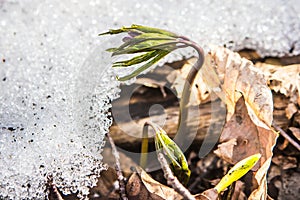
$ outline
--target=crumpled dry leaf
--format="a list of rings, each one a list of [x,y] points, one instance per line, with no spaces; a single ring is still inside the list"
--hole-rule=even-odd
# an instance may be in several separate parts
[[[231,200],[237,200],[246,199],[246,196],[243,191],[245,186],[243,185],[246,185],[242,182],[241,181],[237,181],[235,185],[233,193],[231,197]],[[216,190],[214,189],[209,189],[200,194],[195,195],[195,198],[198,200],[218,200],[219,198],[219,196]]]
[[[224,160],[231,163],[239,162],[237,161],[233,161],[232,158],[235,158],[234,151],[234,149],[237,144],[237,138],[230,138],[232,139],[221,141],[220,139],[221,144],[218,145],[218,149],[213,152]]]
[[[200,194],[195,195],[196,200],[219,200],[219,196],[217,192],[214,188],[206,190]]]
[[[253,122],[248,114],[245,103],[243,97],[237,102],[234,115],[231,118],[226,124],[221,135],[220,140],[220,144],[215,152],[219,156],[223,159],[233,164],[247,157],[256,153],[260,153],[262,157],[260,161],[252,170],[258,170],[255,175],[257,183],[258,183],[260,192],[257,192],[254,194],[262,196],[253,196],[252,200],[261,197],[266,197],[266,174],[271,161],[272,153],[273,146],[275,145],[276,141],[278,135],[270,129],[266,129],[258,126]],[[260,184],[265,184],[264,186]]]
[[[203,77],[208,86],[226,103],[227,109],[227,120],[234,114],[235,105],[241,96],[244,97],[249,115],[256,125],[266,128],[271,126],[273,118],[273,104],[271,91],[266,84],[266,81],[262,72],[253,66],[252,62],[244,58],[241,58],[239,54],[222,47],[212,47],[211,52],[206,56],[206,60],[202,70],[204,75]]]
[[[222,133],[220,137],[220,144],[215,152],[219,156],[228,162],[234,164],[242,159],[257,153],[261,153],[262,157],[260,162],[262,163],[268,158],[272,156],[272,148],[274,144],[277,134],[270,129],[266,129],[258,126],[253,122],[248,114],[245,103],[243,98],[240,98],[236,105],[234,115],[230,119],[225,125],[223,129]],[[257,166],[252,169],[256,170],[258,166]]]
[[[279,92],[285,95],[290,97],[294,95],[295,94],[297,94],[299,100],[300,96],[300,68],[300,64],[296,64],[292,65],[284,66],[273,65],[264,63],[256,63],[255,66],[261,69],[264,73],[268,80],[269,87],[276,92]]]
[[[138,200],[142,199],[149,200],[164,200],[163,198],[155,194],[148,191],[148,190],[143,183],[140,176],[136,173],[133,173],[130,177],[126,185],[126,192],[129,200]]]
[[[223,159],[233,164],[256,153],[260,153],[262,156],[260,160],[253,169],[256,171],[255,176],[255,181],[258,186],[251,194],[249,199],[267,199],[267,185],[266,176],[272,157],[272,151],[277,139],[278,134],[271,129],[273,117],[273,103],[271,91],[267,85],[263,73],[248,60],[240,57],[240,55],[222,47],[213,47],[210,53],[207,55],[205,64],[202,71],[205,82],[210,86],[211,90],[215,93],[226,103],[227,111],[226,123],[223,129],[220,139],[220,144],[215,152],[219,156]]]
[[[261,200],[268,199],[267,190],[267,177],[266,179],[267,172],[271,163],[271,157],[270,157],[263,163],[259,169],[255,174],[255,180],[258,184],[258,188],[254,190],[251,194],[248,199],[251,200]]]
[[[145,187],[148,193],[149,194],[147,194],[149,198],[139,198],[142,199],[157,199],[172,200],[177,199],[179,200],[184,198],[172,188],[171,188],[160,183],[151,178],[142,168],[138,167],[136,167],[136,170],[143,185],[143,187]]]

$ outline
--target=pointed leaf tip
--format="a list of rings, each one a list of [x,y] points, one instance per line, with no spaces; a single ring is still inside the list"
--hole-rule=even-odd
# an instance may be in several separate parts
[[[97,35],[100,36],[110,34],[118,34],[124,32],[131,32],[130,34],[138,35],[142,33],[156,33],[161,34],[163,35],[177,38],[179,36],[176,34],[162,29],[145,26],[134,24],[132,24],[131,27],[127,27],[123,26],[122,28],[118,29],[110,29],[109,31],[102,33],[101,33]]]
[[[150,67],[156,63],[161,59],[167,55],[169,53],[171,53],[169,51],[159,50],[155,56],[148,62],[137,69],[130,74],[123,77],[119,77],[118,80],[121,81],[126,81],[132,78],[137,76],[142,72]]]
[[[171,162],[170,167],[176,177],[185,185],[188,183],[190,177],[190,173],[191,173],[188,167],[188,164],[185,157],[183,153],[177,144],[170,138],[168,136],[164,130],[162,128],[158,127],[158,131],[156,131],[155,140],[155,147],[157,151],[163,151]]]
[[[99,36],[110,34],[117,34],[127,32],[130,37],[125,37],[124,43],[118,47],[114,48],[110,48],[105,51],[112,52],[112,56],[116,56],[126,54],[144,53],[144,55],[135,57],[129,60],[121,61],[114,63],[112,67],[125,67],[134,65],[142,63],[147,61],[149,61],[128,75],[123,77],[117,77],[117,80],[121,81],[125,81],[130,79],[138,75],[145,70],[153,65],[168,54],[178,48],[176,45],[179,41],[177,41],[178,36],[171,32],[161,29],[144,26],[134,24],[129,27],[123,27],[119,29],[110,29],[108,32],[100,33]]]
[[[169,31],[164,30],[162,29],[156,28],[145,26],[134,24],[132,24],[131,28],[134,29],[138,30],[145,33],[158,33],[164,35],[173,37],[177,38],[178,36],[178,35]]]
[[[108,52],[112,52],[112,53],[118,50],[117,48],[109,48],[105,50]]]
[[[160,53],[160,52],[156,50],[154,51],[148,52],[138,56],[133,57],[133,58],[128,60],[115,62],[112,67],[127,67],[133,65],[139,64],[143,62],[147,61],[156,56]]]
[[[127,31],[131,28],[127,28],[123,26],[122,28],[118,29],[109,29],[109,31],[102,33],[98,34],[98,36],[106,35],[111,34],[109,35],[117,34],[125,32],[129,32]]]
[[[238,180],[242,177],[250,170],[251,170],[261,157],[261,154],[259,153],[257,154],[255,154],[244,159],[235,164],[221,180],[215,187],[215,188],[219,194],[221,192],[224,190],[230,185],[234,182]]]
[[[108,32],[102,32],[104,33],[99,33],[98,36],[106,35],[110,33]]]

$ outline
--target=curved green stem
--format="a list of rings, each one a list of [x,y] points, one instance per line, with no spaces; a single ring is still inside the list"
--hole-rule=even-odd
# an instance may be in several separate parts
[[[192,41],[185,37],[181,37],[181,38],[180,42],[195,49],[197,52],[199,57],[198,57],[197,61],[190,70],[185,82],[182,94],[180,101],[180,112],[179,116],[177,134],[183,134],[187,127],[187,120],[186,122],[188,115],[188,105],[190,98],[193,83],[196,76],[198,72],[201,68],[204,62],[204,52],[202,48],[196,43]]]
[[[156,125],[153,123],[149,121],[148,121],[146,122],[145,123],[143,129],[142,141],[141,148],[140,165],[141,167],[145,169],[145,168],[147,164],[147,160],[148,146],[148,126],[151,126],[157,134],[158,130],[157,125]]]
[[[186,138],[187,125],[188,109],[188,104],[190,100],[191,92],[193,83],[197,74],[201,68],[204,62],[204,52],[202,48],[196,43],[192,41],[185,37],[180,37],[178,42],[184,44],[184,47],[189,46],[193,48],[197,51],[199,57],[198,57],[197,61],[190,70],[185,82],[180,101],[180,106],[179,110],[180,110],[178,122],[177,134],[179,137]],[[147,126],[151,126],[152,128],[157,129],[156,125],[150,122],[146,123],[145,122],[143,133],[142,148],[142,153],[140,161],[141,166],[146,166],[147,160],[146,156],[143,154],[147,152],[148,146],[148,141]]]

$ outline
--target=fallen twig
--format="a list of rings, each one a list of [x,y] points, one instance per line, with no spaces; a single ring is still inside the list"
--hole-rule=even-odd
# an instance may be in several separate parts
[[[53,180],[53,178],[52,174],[49,174],[47,177],[47,187],[49,191],[49,196],[47,197],[51,200],[64,200],[58,190]]]
[[[158,152],[158,159],[161,165],[162,169],[164,173],[164,177],[166,178],[168,184],[170,185],[179,193],[185,198],[183,199],[194,200],[195,200],[195,197],[183,186],[173,174],[167,162],[163,154],[164,153]]]
[[[109,133],[106,134],[106,135],[108,138],[111,145],[113,156],[114,154],[116,164],[115,167],[119,184],[120,195],[122,200],[128,200],[126,193],[125,186],[125,179],[122,173],[121,168],[120,161],[120,157],[115,145],[115,144]]]
[[[278,130],[282,136],[287,140],[295,147],[300,151],[300,145],[288,135],[285,131],[275,124],[273,122],[273,126],[277,132]]]

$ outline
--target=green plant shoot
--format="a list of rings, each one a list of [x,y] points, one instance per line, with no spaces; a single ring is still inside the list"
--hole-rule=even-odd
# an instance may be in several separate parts
[[[261,157],[261,154],[257,153],[259,154],[255,154],[244,159],[235,164],[221,180],[215,187],[215,188],[217,191],[219,193],[223,191],[230,185],[234,182],[236,181],[246,174],[249,170],[253,168],[253,167]]]
[[[129,34],[123,38],[123,43],[118,47],[107,49],[107,51],[112,52],[112,56],[115,56],[127,54],[135,54],[131,59],[118,61],[113,63],[113,67],[121,67],[138,66],[136,70],[129,74],[123,77],[116,77],[120,81],[125,81],[135,77],[153,65],[173,51],[180,48],[191,47],[198,51],[199,57],[190,72],[184,85],[183,93],[180,103],[180,111],[177,134],[180,135],[185,133],[187,126],[185,120],[187,117],[187,105],[189,101],[192,82],[193,82],[199,69],[201,68],[204,61],[204,50],[194,42],[187,38],[165,30],[133,24],[131,27],[123,27],[119,29],[112,29],[107,32],[99,34],[99,36],[106,35],[112,35],[124,33]],[[181,150],[167,135],[164,131],[153,124],[149,123],[156,131],[155,144],[157,150],[162,149],[165,154],[171,162],[171,168],[176,176],[185,184],[188,182],[190,175],[187,162]],[[142,145],[142,151],[144,156],[146,149],[146,139],[144,139]],[[146,166],[146,157],[142,156],[141,159],[141,165]]]
[[[138,67],[133,72],[123,77],[116,77],[120,81],[125,81],[137,76],[144,71],[152,66],[170,53],[177,49],[189,47],[194,48],[199,55],[197,61],[193,66],[190,71],[185,82],[180,101],[180,113],[178,123],[177,135],[182,136],[187,133],[187,126],[186,121],[188,114],[188,105],[192,86],[197,73],[201,68],[204,62],[204,51],[199,45],[188,38],[165,30],[133,24],[131,27],[123,27],[119,29],[112,29],[107,32],[99,34],[99,36],[110,34],[111,35],[125,33],[129,34],[123,38],[123,43],[118,47],[107,49],[107,51],[112,52],[112,56],[115,56],[127,54],[135,54],[131,59],[118,61],[113,63],[113,67],[126,67],[133,66]],[[146,161],[144,157],[141,164],[145,164]]]
[[[190,173],[191,173],[188,167],[188,164],[185,157],[183,153],[176,143],[170,138],[168,136],[164,130],[160,127],[158,125],[151,123],[147,123],[150,125],[154,128],[155,132],[155,138],[154,136],[155,143],[155,147],[157,152],[161,152],[162,151],[167,157],[171,163],[170,162],[170,167],[174,174],[183,185],[186,185],[188,182],[190,177]]]
[[[176,44],[181,43],[180,36],[168,31],[156,28],[138,25],[133,24],[131,27],[123,27],[119,29],[112,29],[107,32],[99,34],[99,36],[110,34],[118,34],[126,32],[128,36],[123,38],[124,43],[118,47],[114,48],[107,49],[107,51],[112,52],[112,56],[116,56],[126,54],[138,54],[138,55],[128,60],[120,61],[113,63],[113,67],[126,67],[141,64],[135,71],[128,75],[123,77],[116,77],[120,81],[125,81],[130,79],[136,76],[156,63],[171,52],[177,49],[182,47],[186,47],[186,45],[179,46]]]

